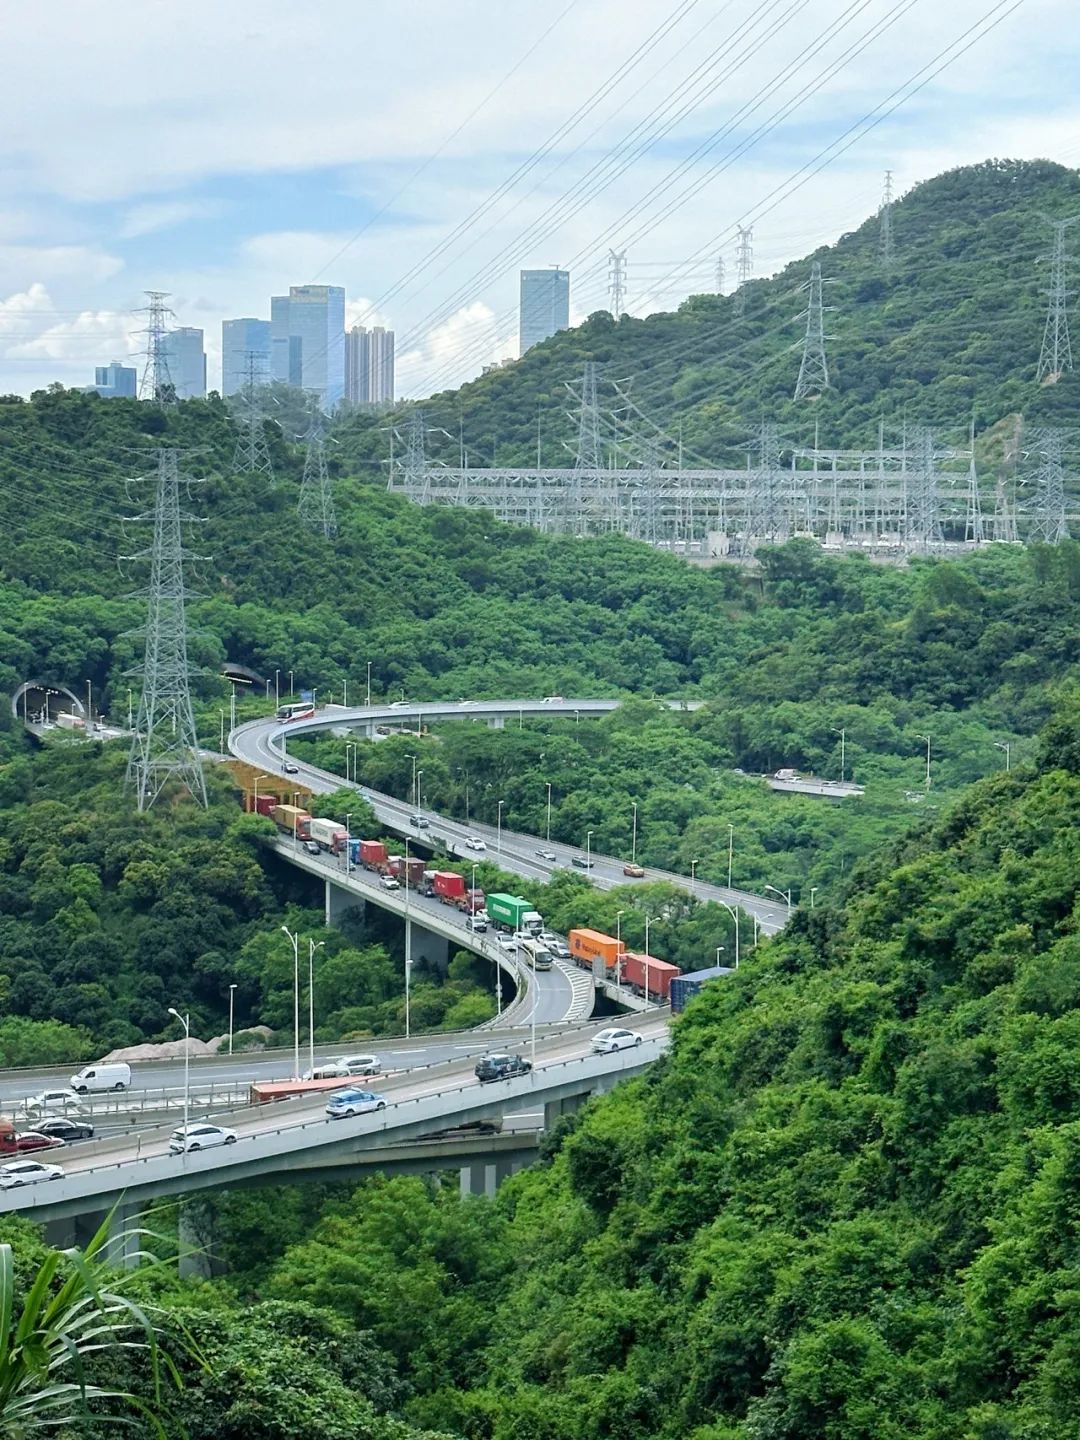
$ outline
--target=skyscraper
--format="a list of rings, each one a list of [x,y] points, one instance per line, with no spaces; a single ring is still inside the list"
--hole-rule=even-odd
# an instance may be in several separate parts
[[[87,392],[95,392],[105,398],[137,398],[137,369],[113,361],[109,366],[95,367],[95,382],[92,386],[84,387]]]
[[[206,359],[204,349],[204,333],[202,329],[193,327],[180,327],[167,333],[165,344],[170,376],[178,399],[204,398],[206,394]]]
[[[569,325],[570,272],[554,267],[542,270],[521,270],[520,275],[519,336],[520,354],[524,355],[529,349]]]
[[[251,318],[239,318],[222,321],[222,396],[232,396],[248,382],[248,355],[254,355],[256,383],[267,383],[271,377],[271,327],[268,321]]]
[[[271,365],[274,379],[299,386],[315,395],[321,408],[329,413],[343,400],[345,392],[345,344],[344,321],[345,292],[342,287],[318,285],[291,286],[288,297],[271,297]]]
[[[345,357],[345,397],[351,405],[374,405],[392,402],[394,395],[394,332],[378,325],[370,330],[358,325],[353,327],[346,336]]]

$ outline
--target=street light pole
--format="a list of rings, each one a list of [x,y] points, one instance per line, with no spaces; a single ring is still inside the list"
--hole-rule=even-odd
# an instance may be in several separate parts
[[[646,993],[645,997],[646,1001],[646,1010],[650,1005],[651,978],[650,957],[649,942],[649,933],[651,922],[651,916],[645,915],[645,952],[644,956],[645,962]]]
[[[738,912],[737,909],[724,900],[719,901],[728,911],[732,918],[734,923],[735,941],[734,951],[735,955],[735,965],[736,971],[739,967],[740,942]]]
[[[280,706],[280,668],[275,668],[275,705]]]
[[[256,777],[254,783],[254,809],[255,813],[258,813],[258,785],[260,780],[272,778],[265,774],[261,774]]]
[[[88,733],[93,729],[92,683],[91,679],[86,682],[87,692],[87,727]]]
[[[371,703],[371,678],[372,662],[369,660],[366,665],[367,676],[366,681],[366,706],[370,709]]]
[[[728,870],[728,888],[731,889],[732,885],[733,840],[733,825],[729,823]]]
[[[1008,742],[995,742],[995,747],[1004,751],[1005,759],[1006,772],[1009,773],[1011,769],[1011,744]]]
[[[313,964],[315,951],[320,948],[324,948],[325,942],[315,942],[309,936],[309,1059],[310,1069],[313,1076],[315,1067],[314,1048],[314,1003],[313,980]]]
[[[632,848],[631,863],[636,863],[636,848],[637,834],[638,806],[637,802],[632,802],[633,819],[632,826]]]
[[[810,908],[812,911],[815,907],[815,897],[817,886],[812,886],[810,889]]]
[[[346,812],[345,820],[346,832],[346,848],[345,852],[346,866],[346,878],[349,879],[351,868],[351,835],[350,824],[352,812]]]
[[[785,901],[789,914],[789,919],[792,908],[792,891],[785,892],[772,885],[766,884],[763,889],[772,891],[781,897]]]
[[[918,738],[926,740],[926,762],[925,787],[928,791],[931,787],[931,738],[929,734],[923,735],[919,734]]]
[[[299,1060],[299,938],[298,933],[290,932],[286,925],[282,924],[280,929],[288,936],[292,943],[294,956],[294,1080],[300,1081]]]
[[[591,829],[586,831],[586,859],[587,863],[586,867],[587,871],[591,868],[591,837],[594,832]]]
[[[843,784],[845,779],[846,743],[846,728],[830,727],[833,733],[840,734],[841,742],[840,783]]]
[[[690,864],[691,868],[691,881],[690,892],[693,897],[695,895],[696,877],[696,866],[699,860],[695,858],[691,860]]]
[[[410,1039],[411,1021],[411,932],[410,901],[409,841],[410,837],[406,836],[404,843],[405,918],[405,953],[404,957],[405,975],[405,1037]]]
[[[550,843],[551,816],[552,802],[552,786],[551,782],[546,782],[547,798],[546,821],[546,841]]]
[[[621,977],[622,969],[621,962],[622,958],[621,939],[621,919],[625,912],[621,910],[616,912],[616,932],[617,945],[616,966],[616,980],[617,996],[621,998]]]
[[[234,992],[237,987],[237,983],[231,983],[229,987],[229,1029],[228,1052],[231,1057],[233,1053],[234,1023]]]
[[[505,801],[501,799],[497,803],[497,850],[500,861],[502,853],[501,842],[502,818],[502,812]]]
[[[288,670],[289,682],[289,691],[290,699],[294,694],[294,674],[293,670]]]
[[[186,1156],[188,1145],[188,1130],[190,1099],[189,1074],[190,1056],[190,1016],[188,1012],[182,1015],[173,1007],[169,1007],[168,1012],[176,1018],[184,1026],[185,1038],[184,1071],[184,1106],[183,1110],[184,1146],[182,1153]]]

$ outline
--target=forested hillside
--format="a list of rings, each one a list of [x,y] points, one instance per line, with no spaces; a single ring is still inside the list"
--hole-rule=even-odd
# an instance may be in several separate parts
[[[701,294],[671,313],[616,322],[605,312],[531,350],[520,362],[424,402],[426,418],[449,435],[432,437],[432,452],[456,465],[461,437],[474,465],[535,463],[539,433],[544,463],[564,464],[576,438],[568,385],[579,385],[584,360],[594,360],[629,393],[629,405],[602,381],[602,406],[620,412],[619,435],[635,422],[634,406],[683,444],[689,457],[738,463],[741,449],[762,419],[774,421],[789,444],[811,444],[817,423],[824,447],[876,447],[880,417],[895,436],[905,420],[934,426],[943,442],[962,444],[973,416],[980,436],[1005,417],[1023,414],[1029,422],[1074,424],[1080,412],[1080,380],[1070,372],[1055,387],[1036,386],[1035,374],[1046,311],[1045,289],[1051,234],[1040,216],[1069,216],[1080,198],[1080,174],[1050,161],[990,161],[941,175],[910,190],[892,208],[895,260],[888,270],[880,264],[878,217],[767,279],[754,280],[740,297]],[[793,402],[805,321],[806,293],[799,293],[815,260],[823,267],[830,388],[818,401]],[[355,459],[373,463],[385,454],[386,434],[360,417],[343,432]],[[1003,444],[988,437],[980,447],[983,458],[1001,463]]]

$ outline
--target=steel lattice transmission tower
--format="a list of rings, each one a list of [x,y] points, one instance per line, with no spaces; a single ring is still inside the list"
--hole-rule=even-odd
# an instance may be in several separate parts
[[[1065,371],[1073,369],[1067,310],[1071,292],[1067,288],[1066,278],[1068,261],[1065,240],[1066,231],[1080,219],[1080,215],[1061,220],[1042,217],[1054,232],[1054,242],[1050,257],[1050,271],[1049,284],[1044,292],[1048,298],[1048,308],[1036,377],[1038,383],[1055,383]]]
[[[266,474],[269,484],[274,484],[273,464],[265,433],[265,415],[259,392],[264,379],[260,357],[254,352],[249,351],[246,358],[244,383],[233,397],[233,413],[238,429],[237,442],[232,465],[232,473]]]
[[[612,248],[609,252],[609,269],[608,273],[609,295],[609,306],[612,317],[617,321],[626,311],[626,251],[616,252]]]
[[[297,510],[299,520],[310,528],[321,532],[326,539],[333,539],[338,532],[332,488],[328,471],[325,449],[324,418],[317,401],[313,395],[306,439],[305,459]]]
[[[191,699],[183,568],[185,559],[192,558],[182,544],[182,525],[192,520],[180,512],[179,495],[181,480],[177,450],[158,451],[152,549],[135,558],[149,558],[151,563],[142,690],[127,771],[127,783],[134,786],[138,810],[149,810],[171,779],[182,783],[200,805],[208,802]]]
[[[757,453],[757,462],[747,475],[746,505],[743,534],[738,548],[742,554],[751,554],[762,544],[784,542],[788,537],[788,516],[780,454],[781,448],[776,426],[767,422],[761,422],[753,445]]]
[[[810,278],[799,290],[808,294],[808,304],[805,312],[806,326],[799,373],[793,397],[796,401],[808,397],[818,397],[829,385],[829,376],[825,345],[823,293],[823,283],[820,263],[814,261]]]
[[[736,313],[741,315],[745,308],[745,287],[752,277],[753,261],[753,252],[752,248],[753,232],[752,227],[737,226],[738,240],[736,258],[736,280],[735,303]]]
[[[884,178],[883,197],[879,212],[879,259],[883,268],[890,269],[894,260],[892,222],[892,205],[893,201],[892,182],[892,170],[886,170]]]
[[[1029,478],[1033,493],[1030,503],[1030,523],[1028,539],[1041,541],[1048,544],[1058,544],[1070,537],[1066,515],[1063,453],[1065,432],[1055,427],[1038,427],[1028,433],[1029,454],[1039,462]]]
[[[576,472],[597,471],[601,468],[600,414],[598,400],[598,364],[593,361],[587,361],[584,366],[579,411],[578,437],[574,468]]]
[[[916,427],[912,433],[912,454],[910,467],[907,471],[907,525],[905,538],[912,549],[926,552],[942,542],[942,533],[940,520],[939,483],[935,446],[932,432],[927,427]],[[905,466],[907,463],[907,437],[905,433]]]
[[[176,405],[176,392],[169,365],[167,339],[170,319],[175,319],[175,314],[165,303],[169,292],[145,291],[149,304],[137,313],[147,315],[147,325],[141,333],[147,337],[145,360],[138,398],[163,405]]]
[[[716,277],[715,286],[716,294],[723,296],[726,277],[726,269],[724,257],[721,253],[716,259]]]

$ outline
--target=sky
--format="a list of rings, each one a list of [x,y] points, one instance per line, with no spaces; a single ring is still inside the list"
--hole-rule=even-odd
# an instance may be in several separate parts
[[[117,359],[138,366],[146,290],[167,290],[177,324],[204,328],[211,387],[219,382],[221,320],[246,315],[269,318],[269,296],[307,282],[345,286],[348,323],[389,324],[397,333],[399,394],[414,397],[464,382],[488,363],[516,355],[518,269],[559,264],[571,268],[572,322],[607,304],[608,250],[626,251],[628,309],[636,315],[673,307],[690,292],[716,289],[718,259],[732,288],[737,225],[753,225],[754,274],[768,274],[858,225],[878,208],[886,168],[898,194],[948,168],[997,156],[1080,162],[1079,36],[1072,0],[512,0],[395,0],[394,5],[350,0],[261,0],[257,6],[112,0],[106,7],[56,0],[49,6],[8,7],[4,21],[5,83],[0,89],[0,394],[92,382],[94,366]]]

